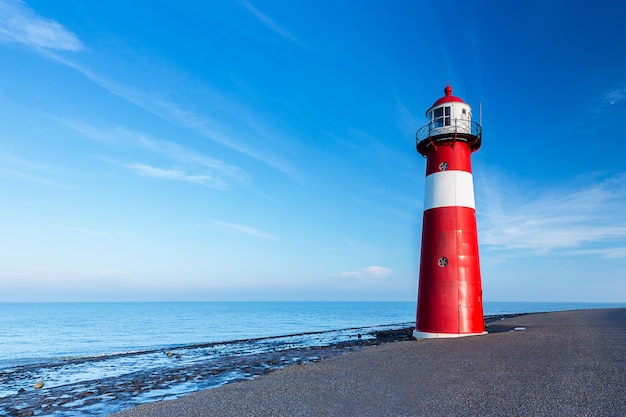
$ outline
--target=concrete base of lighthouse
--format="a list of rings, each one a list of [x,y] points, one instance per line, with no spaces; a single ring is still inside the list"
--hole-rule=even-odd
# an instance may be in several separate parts
[[[439,338],[455,338],[471,336],[476,336],[483,335],[487,334],[487,331],[480,332],[476,333],[438,333],[422,332],[414,329],[413,333],[413,337],[416,339]]]

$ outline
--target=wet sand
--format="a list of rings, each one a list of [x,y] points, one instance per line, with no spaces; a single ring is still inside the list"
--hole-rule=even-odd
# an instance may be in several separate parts
[[[574,416],[626,416],[626,309],[601,309],[522,315],[489,324],[487,335],[454,339],[437,339],[388,343],[307,364],[288,367],[254,379],[200,392],[175,400],[147,404],[113,415],[117,417],[202,416]]]

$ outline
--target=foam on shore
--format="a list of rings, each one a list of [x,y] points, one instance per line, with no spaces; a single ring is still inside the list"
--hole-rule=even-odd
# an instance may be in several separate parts
[[[304,365],[288,367],[250,381],[236,383],[190,395],[181,399],[147,404],[116,414],[115,417],[204,416],[459,416],[475,415],[488,416],[519,415],[626,415],[626,320],[626,309],[600,309],[523,315],[502,320],[491,325],[495,331],[485,336],[454,339],[438,339],[392,343],[369,347],[363,350]]]

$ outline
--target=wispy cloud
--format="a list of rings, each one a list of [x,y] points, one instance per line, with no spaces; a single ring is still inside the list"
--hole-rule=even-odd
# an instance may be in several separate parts
[[[189,77],[174,77],[170,74],[144,73],[148,71],[157,71],[162,65],[142,61],[141,57],[132,56],[133,64],[126,62],[118,62],[118,66],[129,68],[129,72],[134,74],[132,83],[121,80],[119,76],[107,76],[105,65],[91,68],[74,56],[71,57],[57,53],[63,51],[78,51],[84,48],[76,36],[56,22],[39,16],[23,2],[18,0],[0,0],[0,39],[23,43],[39,51],[43,55],[75,70],[99,86],[127,101],[169,122],[192,130],[210,140],[275,168],[293,178],[297,178],[296,169],[287,162],[275,154],[274,150],[279,148],[273,142],[280,139],[280,134],[273,128],[263,129],[264,122],[241,102],[224,96],[205,86],[177,86],[175,91],[154,90],[154,86],[142,86],[143,80],[162,79],[167,78],[178,80]],[[193,105],[166,98],[186,89],[203,96],[201,102],[212,107],[201,111],[193,111]],[[244,0],[243,4],[261,20],[279,34],[297,43],[296,39],[249,3]],[[91,51],[91,58],[100,56],[100,62],[109,63],[120,59],[115,55],[106,56],[97,51]],[[159,83],[160,87],[171,84],[164,81]],[[246,139],[251,137],[256,139],[252,142]],[[144,62],[143,67],[136,62]]]
[[[136,174],[148,177],[182,181],[210,186],[219,189],[228,189],[231,183],[247,183],[249,179],[247,173],[238,167],[226,164],[222,161],[207,156],[172,141],[156,139],[147,134],[123,128],[117,127],[107,129],[70,121],[61,121],[68,127],[90,138],[119,146],[127,146],[138,147],[165,158],[176,166],[167,168],[159,167],[147,163],[134,161],[129,163],[115,162]]]
[[[588,256],[590,255],[595,256],[599,256],[603,258],[609,259],[613,259],[626,258],[626,245],[621,247],[613,247],[598,249],[589,249],[572,251],[571,254],[577,256]]]
[[[581,114],[576,118],[578,122],[571,123],[564,127],[565,131],[580,134],[581,132],[589,134],[593,132],[597,129],[607,125],[607,122],[612,121],[623,120],[626,109],[626,79],[614,83],[600,87],[595,87],[593,93],[587,101],[587,104],[581,108]]]
[[[136,74],[139,69],[137,62],[143,62],[139,57],[132,57],[134,64],[130,65],[126,62],[120,62],[119,66],[129,68],[129,72],[135,72],[132,84],[106,75],[106,70],[99,67],[96,71],[74,57],[65,56],[57,52],[83,50],[83,45],[75,35],[56,22],[39,16],[23,2],[18,0],[0,0],[0,40],[19,42],[37,50],[43,55],[75,70],[99,86],[129,102],[167,121],[192,130],[208,139],[273,167],[292,177],[295,170],[273,153],[274,146],[263,147],[263,137],[276,136],[275,132],[264,132],[258,127],[264,123],[240,104],[204,87],[202,89],[204,95],[202,102],[212,105],[210,113],[218,116],[212,117],[205,112],[195,112],[184,104],[165,98],[168,92],[161,90],[155,91],[153,87],[141,88],[141,80],[163,79],[164,74],[146,74],[145,71],[154,71],[162,66],[147,62],[142,68],[144,73]],[[298,41],[250,4],[244,1],[244,5],[260,19],[284,37],[296,42]],[[99,55],[103,62],[109,63],[118,59],[114,56],[104,56],[100,53],[92,51],[92,58]],[[254,145],[244,139],[248,137],[255,137]],[[159,86],[168,85],[168,82],[161,82]],[[193,86],[193,91],[197,91],[199,86]],[[230,118],[230,123],[222,121]],[[187,77],[174,77],[180,79]]]
[[[249,235],[266,239],[271,240],[275,240],[277,239],[274,235],[252,227],[245,225],[232,223],[228,223],[219,221],[214,221],[213,223],[219,226],[232,229]]]
[[[599,180],[594,183],[581,183],[537,192],[537,190],[524,191],[511,184],[500,184],[482,177],[478,190],[483,190],[478,200],[480,207],[478,211],[480,241],[490,249],[503,250],[511,250],[516,254],[533,253],[545,253],[576,248],[585,250],[585,245],[593,243],[596,248],[587,254],[595,253],[605,257],[618,257],[625,253],[621,247],[626,236],[626,219],[623,214],[626,210],[626,173]],[[597,244],[602,244],[604,249],[597,249]]]
[[[614,106],[626,102],[626,83],[618,85],[614,86],[605,93],[603,102],[609,105]]]
[[[0,41],[5,40],[21,43],[34,48],[40,48],[61,51],[78,51],[84,48],[76,36],[56,21],[44,18],[38,15],[22,1],[18,0],[0,0]]]
[[[262,148],[263,138],[278,136],[275,131],[266,132],[258,127],[264,123],[237,101],[227,98],[212,90],[205,88],[202,102],[212,106],[210,114],[219,115],[214,117],[188,109],[185,105],[163,97],[164,91],[155,92],[149,89],[143,91],[136,87],[111,79],[72,60],[53,54],[46,54],[51,58],[74,69],[102,88],[170,123],[187,128],[214,142],[266,164],[290,176],[295,177],[294,169],[271,151]],[[141,78],[150,79],[159,79],[162,75],[150,74],[143,74]],[[254,145],[244,139],[255,137]],[[276,149],[275,145],[266,148]],[[145,67],[155,67],[150,64]],[[169,84],[163,81],[162,85]],[[200,88],[196,86],[194,90]]]
[[[46,164],[44,164],[25,159],[12,154],[0,152],[0,175],[8,176],[29,182],[64,189],[70,189],[72,186],[54,179],[64,174],[57,169]]]
[[[241,4],[266,26],[273,31],[282,37],[296,44],[301,45],[300,41],[296,38],[290,33],[279,25],[272,19],[258,9],[246,0],[240,0]]]
[[[220,189],[227,188],[227,184],[225,182],[206,174],[193,174],[181,169],[164,168],[160,168],[141,163],[133,163],[123,165],[126,167],[132,172],[138,175],[143,176],[160,179],[176,180],[181,181],[212,186],[212,187]]]
[[[222,123],[191,111],[184,109],[178,104],[162,100],[151,104],[158,106],[157,108],[151,107],[151,111],[163,118],[191,129],[197,132],[206,138],[225,146],[235,151],[257,160],[275,168],[290,176],[294,175],[292,168],[282,161],[275,155],[268,151],[261,151],[257,148],[251,146],[233,138],[236,135],[227,133],[233,129],[227,126]],[[246,112],[234,103],[232,107],[238,113],[236,118],[240,120],[239,128],[246,125],[251,126],[259,145],[260,145],[264,136],[258,127],[258,123],[250,118],[242,117]],[[250,135],[243,134],[242,137],[249,137]]]
[[[341,278],[359,278],[357,279],[370,278],[377,279],[384,278],[393,274],[393,270],[385,267],[377,266],[369,266],[353,271],[345,271],[339,274]]]

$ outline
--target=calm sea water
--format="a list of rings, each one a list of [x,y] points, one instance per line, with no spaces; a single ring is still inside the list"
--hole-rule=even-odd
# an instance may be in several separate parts
[[[17,410],[28,408],[29,401],[45,401],[45,395],[69,400],[48,414],[40,411],[36,415],[101,415],[139,403],[177,396],[246,376],[241,373],[224,373],[212,383],[203,378],[202,383],[187,382],[143,391],[135,396],[99,397],[94,401],[70,402],[71,397],[87,398],[93,387],[136,374],[147,380],[147,371],[162,374],[201,365],[219,359],[222,365],[235,356],[257,355],[289,348],[302,348],[330,344],[349,339],[376,327],[401,328],[414,325],[416,305],[411,302],[210,302],[156,303],[0,303],[0,416],[10,415],[10,409]],[[523,303],[485,302],[485,315],[612,307],[626,307],[626,304],[570,303]],[[33,383],[45,380],[45,389],[33,391]],[[177,363],[163,353],[169,351],[176,352]]]
[[[184,302],[178,303],[156,302],[147,303],[0,303],[0,370],[4,367],[65,357],[98,355],[220,341],[227,341],[386,324],[404,323],[415,319],[415,303],[307,302]]]

